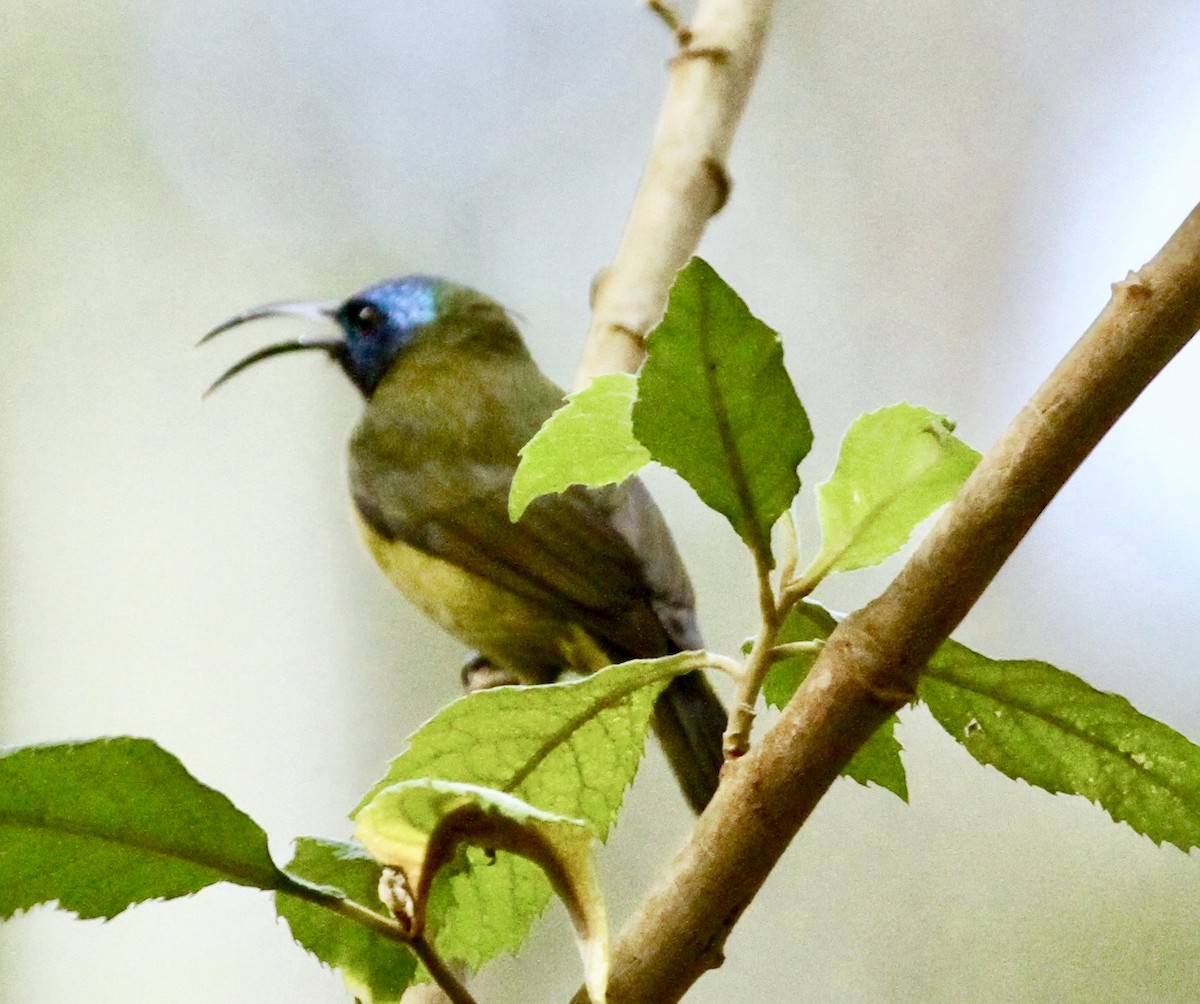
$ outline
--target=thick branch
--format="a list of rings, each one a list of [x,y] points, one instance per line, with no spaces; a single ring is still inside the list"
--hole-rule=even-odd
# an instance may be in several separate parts
[[[774,0],[702,0],[692,24],[681,34],[688,42],[670,63],[670,83],[647,167],[612,265],[599,276],[593,292],[593,314],[575,386],[585,386],[594,375],[618,371],[635,372],[644,357],[644,337],[662,315],[671,283],[698,245],[707,222],[723,205],[731,188],[725,165],[734,133],[755,77]]]
[[[966,614],[1041,512],[1107,430],[1200,326],[1200,210],[1198,206],[1155,258],[1139,272],[1116,284],[1109,305],[1018,415],[887,590],[874,602],[846,619],[832,635],[802,687],[760,745],[732,765],[689,842],[622,931],[614,948],[610,1002],[675,1002],[705,970],[719,964],[725,938],[803,822],[855,752],[889,714],[903,704],[927,658]]]

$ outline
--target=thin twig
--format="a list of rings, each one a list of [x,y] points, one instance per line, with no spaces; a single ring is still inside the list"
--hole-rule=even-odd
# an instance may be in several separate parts
[[[787,656],[815,651],[815,642],[777,643],[778,633],[791,610],[804,594],[789,591],[783,586],[777,599],[771,587],[770,568],[766,559],[756,551],[756,567],[758,580],[761,627],[740,674],[722,747],[728,759],[745,755],[749,748],[751,731],[756,715],[755,708],[767,674],[774,663]],[[790,510],[781,518],[786,520],[785,539],[789,544],[784,550],[789,553],[781,573],[781,583],[787,583],[793,571],[796,539],[794,522]]]
[[[336,893],[298,881],[284,873],[284,883],[278,887],[278,891],[307,901],[345,917],[381,936],[406,945],[411,945],[411,937],[407,928],[394,918],[386,917],[356,902]]]
[[[749,748],[749,739],[756,713],[757,698],[768,670],[774,661],[772,654],[784,613],[776,604],[769,577],[769,567],[759,558],[756,562],[758,577],[761,623],[760,630],[742,669],[730,711],[727,728],[723,740],[723,748],[727,760],[743,756]]]
[[[709,218],[724,205],[731,184],[724,168],[735,131],[760,62],[763,42],[775,0],[703,0],[686,34],[687,44],[670,63],[670,81],[649,161],[612,265],[602,272],[594,286],[592,319],[576,379],[576,387],[585,386],[594,376],[617,371],[635,372],[644,357],[644,337],[661,316],[673,278],[695,251]]]
[[[670,30],[681,47],[687,46],[691,38],[691,33],[679,11],[670,3],[665,0],[645,0],[647,8]]]
[[[613,948],[609,998],[612,1004],[677,1001],[705,970],[719,964],[724,940],[808,815],[856,751],[902,702],[929,656],[969,610],[1041,512],[1108,429],[1200,326],[1200,206],[1196,207],[1151,263],[1115,286],[1108,306],[1009,426],[887,590],[870,605],[844,619],[827,641],[810,673],[776,723],[750,753],[729,766],[717,792],[690,839],[622,931]]]
[[[701,669],[714,669],[722,672],[736,680],[740,678],[742,671],[742,666],[734,659],[711,652],[706,651],[699,653],[700,657],[694,668]]]
[[[411,940],[411,947],[436,984],[452,1004],[476,1004],[475,1000],[466,988],[433,949],[421,934]]]
[[[295,880],[284,872],[284,879],[278,890],[305,900],[344,917],[388,939],[408,946],[423,964],[436,984],[453,1004],[476,1004],[473,998],[454,974],[437,955],[422,935],[415,935],[399,920],[381,915],[363,905],[338,894]]]

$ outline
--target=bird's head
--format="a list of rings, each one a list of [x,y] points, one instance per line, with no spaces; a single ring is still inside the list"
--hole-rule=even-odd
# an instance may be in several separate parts
[[[393,364],[416,344],[437,341],[453,351],[456,342],[485,341],[496,347],[521,346],[520,337],[500,305],[471,289],[438,278],[414,275],[375,284],[342,301],[312,301],[271,303],[242,312],[213,329],[201,340],[202,344],[225,331],[252,320],[280,316],[300,317],[334,324],[341,330],[336,337],[303,337],[261,348],[230,368],[213,383],[208,393],[251,365],[272,356],[303,350],[322,350],[332,357],[368,399]]]

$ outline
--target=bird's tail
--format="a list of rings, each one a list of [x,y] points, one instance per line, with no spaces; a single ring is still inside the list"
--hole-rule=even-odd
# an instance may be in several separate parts
[[[722,745],[723,735],[727,722],[727,713],[702,672],[694,671],[673,679],[660,696],[655,706],[654,727],[660,743],[688,801],[695,812],[701,812],[715,793],[724,759]]]

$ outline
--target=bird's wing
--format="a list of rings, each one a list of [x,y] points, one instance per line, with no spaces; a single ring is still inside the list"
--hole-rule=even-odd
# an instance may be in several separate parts
[[[687,573],[665,520],[641,480],[633,476],[620,487],[611,517],[612,524],[639,558],[644,579],[651,591],[651,603],[674,648],[682,650],[703,648],[695,611],[695,596]]]
[[[535,500],[516,524],[510,521],[506,507],[512,469],[506,465],[471,464],[461,467],[436,461],[420,472],[391,469],[353,472],[353,494],[360,514],[376,532],[458,565],[583,627],[615,658],[650,657],[691,643],[679,626],[691,617],[691,590],[664,524],[643,488],[573,489]]]

